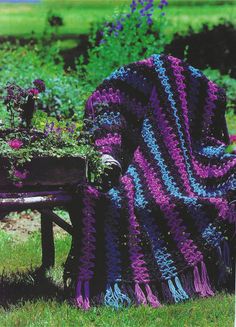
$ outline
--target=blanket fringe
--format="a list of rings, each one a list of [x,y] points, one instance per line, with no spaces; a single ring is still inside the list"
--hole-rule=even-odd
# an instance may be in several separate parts
[[[194,265],[194,273],[193,271],[194,277],[194,283],[195,291],[201,295],[199,296],[205,297],[214,295],[214,293],[211,289],[208,275],[206,267],[204,262],[202,260],[201,263],[201,277],[199,271],[197,264],[195,267]]]
[[[76,302],[78,307],[82,309],[87,310],[90,308],[89,293],[89,281],[85,281],[79,280],[77,284],[76,293]],[[82,287],[84,290],[84,295],[83,297],[82,291]]]
[[[131,304],[131,300],[130,299],[127,295],[123,293],[118,285],[118,283],[115,283],[113,287],[109,284],[108,283],[104,299],[104,303],[106,306],[110,306],[117,309],[123,307],[125,304],[129,306]]]
[[[147,295],[147,299],[150,305],[155,308],[160,307],[161,307],[161,304],[158,299],[156,295],[154,295],[148,283],[147,285],[146,283],[145,287]]]
[[[147,304],[147,300],[145,295],[139,284],[140,283],[135,283],[135,297],[137,301],[138,304],[141,304],[146,305]]]
[[[140,305],[140,304],[145,305],[149,304],[151,307],[156,308],[161,307],[161,304],[159,300],[155,294],[153,292],[149,284],[150,283],[144,283],[144,287],[146,292],[146,296],[145,293],[142,289],[139,283],[136,283],[135,285],[135,289],[134,293],[136,302]]]
[[[187,271],[183,273],[180,274],[182,275],[180,275],[183,286],[183,287],[186,291],[186,293],[190,296],[188,297],[193,297],[195,295],[195,291],[193,283],[193,277],[191,272]]]
[[[230,250],[228,242],[225,239],[223,242],[222,257],[225,265],[230,271],[232,268],[232,264],[230,254]]]
[[[185,300],[189,298],[187,294],[184,290],[178,277],[176,276],[174,280],[175,280],[176,287],[174,284],[172,280],[170,279],[169,278],[168,283],[169,289],[172,295],[175,302],[179,302]]]
[[[219,258],[219,264],[220,262],[219,268],[219,272],[218,283],[220,284],[223,282],[225,282],[228,276],[228,275],[232,270],[232,263],[230,254],[230,250],[229,245],[227,240],[223,240],[222,244],[218,246],[217,250]]]

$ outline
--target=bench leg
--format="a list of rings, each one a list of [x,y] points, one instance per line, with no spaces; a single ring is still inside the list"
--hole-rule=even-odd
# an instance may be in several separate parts
[[[42,268],[47,269],[55,265],[55,253],[54,242],[53,227],[53,223],[51,218],[43,213],[41,213],[41,234],[42,254]]]

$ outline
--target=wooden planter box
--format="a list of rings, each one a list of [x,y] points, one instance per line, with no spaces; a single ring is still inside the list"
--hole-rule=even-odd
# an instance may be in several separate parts
[[[19,170],[23,170],[25,169],[29,172],[26,179],[22,180],[23,186],[56,186],[75,185],[85,180],[86,172],[86,163],[84,158],[78,157],[66,157],[62,158],[44,157],[39,157],[37,158],[33,158],[31,162],[27,163]],[[7,163],[7,159],[0,158],[0,189],[8,187],[14,187],[13,182],[9,178],[9,174],[6,168]]]
[[[47,186],[56,187],[70,185],[75,185],[83,182],[86,178],[86,162],[84,158],[77,156],[79,157],[64,157],[60,158],[52,157],[37,157],[33,158],[29,163],[25,163],[23,167],[16,168],[17,170],[22,171],[26,170],[28,174],[26,178],[22,180],[22,186],[27,188],[28,187],[43,187]],[[13,181],[9,177],[8,166],[9,168],[8,159],[6,158],[0,158],[0,190],[16,188]],[[20,132],[25,132],[24,129],[6,129],[0,131],[0,138],[4,138],[10,133],[19,131]],[[44,133],[37,131],[30,131],[26,133],[32,136],[40,138],[44,137]]]

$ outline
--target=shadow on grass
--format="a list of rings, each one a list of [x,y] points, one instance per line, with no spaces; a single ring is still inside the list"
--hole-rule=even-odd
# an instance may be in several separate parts
[[[54,278],[50,275],[51,271],[46,271],[40,268],[36,269],[31,269],[25,272],[8,273],[3,272],[0,277],[0,305],[5,309],[9,309],[12,305],[16,305],[23,302],[33,300],[42,299],[45,301],[50,300],[54,300],[60,303],[64,302],[65,300],[69,300],[68,293],[64,290],[62,280],[55,282]]]

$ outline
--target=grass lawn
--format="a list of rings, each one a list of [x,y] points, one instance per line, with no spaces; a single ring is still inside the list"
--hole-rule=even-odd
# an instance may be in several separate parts
[[[234,315],[234,297],[225,294],[221,294],[209,299],[201,299],[177,305],[171,305],[156,309],[145,307],[139,308],[133,307],[117,311],[107,308],[94,308],[87,312],[82,312],[74,307],[65,302],[59,303],[54,300],[43,301],[45,300],[28,301],[12,307],[8,311],[0,310],[0,325],[8,327],[18,326],[23,327],[42,327],[46,326],[55,327],[70,327],[74,326],[78,327],[116,327],[155,327],[159,326],[164,327],[233,327]]]
[[[7,294],[6,297],[8,304],[6,308],[0,308],[0,326],[14,326],[31,327],[50,326],[54,327],[59,326],[67,327],[74,326],[84,326],[88,327],[97,326],[113,326],[136,327],[140,326],[153,327],[157,326],[166,327],[193,327],[197,326],[202,327],[229,327],[233,326],[234,314],[234,296],[221,293],[212,298],[192,300],[182,304],[165,306],[156,310],[149,307],[133,307],[119,311],[115,311],[109,308],[94,308],[87,312],[83,312],[79,310],[63,298],[62,279],[62,270],[61,266],[65,260],[68,251],[70,246],[70,238],[61,234],[57,234],[56,241],[56,267],[49,272],[46,279],[40,284],[39,280],[34,279],[33,274],[34,269],[40,265],[41,259],[40,234],[37,232],[30,236],[27,241],[15,243],[12,237],[2,230],[0,236],[0,262],[1,282],[3,286],[2,294]]]
[[[100,21],[104,19],[109,20],[119,6],[129,9],[130,0],[69,0],[61,1],[46,0],[36,4],[18,3],[12,4],[0,3],[0,35],[18,35],[29,36],[33,30],[37,36],[40,36],[44,30],[47,15],[49,11],[55,14],[63,16],[64,26],[59,29],[59,34],[64,34],[75,35],[88,32],[91,22]],[[219,5],[185,6],[175,6],[176,0],[173,4],[170,0],[170,5],[166,10],[168,23],[166,29],[167,35],[171,36],[176,32],[186,32],[190,24],[193,29],[197,30],[205,23],[212,25],[220,21],[221,18],[228,20],[236,24],[236,5]]]
[[[235,299],[233,295],[219,293],[213,298],[192,300],[176,305],[170,305],[157,309],[152,309],[148,307],[133,307],[117,311],[107,308],[93,308],[87,312],[79,310],[65,298],[63,290],[63,266],[70,248],[70,237],[58,232],[55,239],[56,249],[56,261],[55,268],[49,270],[45,278],[35,273],[41,262],[41,241],[39,232],[34,232],[23,242],[20,236],[17,241],[13,234],[0,230],[0,326],[38,327],[42,326],[57,327],[90,327],[101,326],[110,327],[114,326],[125,327],[197,327],[233,327],[234,315],[234,307]],[[62,15],[65,25],[59,29],[59,34],[71,36],[89,32],[91,23],[103,20],[110,20],[112,15],[116,12],[119,5],[127,8],[131,1],[127,0],[45,0],[37,4],[16,3],[12,4],[0,2],[0,35],[30,36],[33,30],[37,38],[41,36],[45,28],[46,19],[49,11],[56,15]],[[193,1],[189,0],[189,5],[177,5],[179,0],[169,0],[170,5],[166,10],[167,16],[166,33],[168,40],[177,32],[185,33],[190,25],[196,31],[205,23],[211,26],[219,22],[223,19],[231,21],[236,25],[236,5],[210,5],[213,0],[203,1],[207,5],[197,6],[191,6]],[[233,112],[227,113],[227,122],[231,133],[236,133],[236,117]],[[67,40],[64,45],[71,47],[71,40]]]

